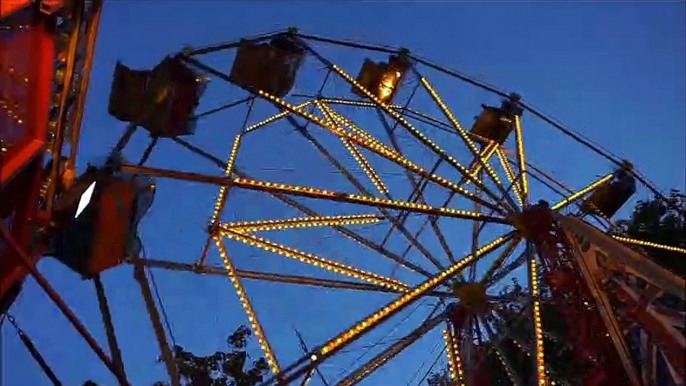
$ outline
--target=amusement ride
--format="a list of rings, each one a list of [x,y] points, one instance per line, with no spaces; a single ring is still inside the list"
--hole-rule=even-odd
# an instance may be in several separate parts
[[[684,279],[645,256],[647,251],[686,254],[686,246],[664,245],[628,237],[612,219],[640,188],[667,199],[630,164],[524,102],[522,98],[412,54],[411,50],[325,38],[290,29],[200,48],[187,47],[147,69],[134,69],[121,62],[114,65],[108,112],[127,127],[102,164],[76,170],[81,126],[103,0],[2,1],[0,21],[0,318],[13,326],[52,384],[59,385],[58,375],[10,312],[26,281],[34,280],[86,341],[120,385],[129,385],[116,335],[100,277],[115,269],[134,269],[171,386],[183,385],[158,301],[154,297],[147,271],[159,269],[228,276],[270,370],[260,385],[308,384],[351,386],[363,381],[428,334],[443,331],[442,357],[447,363],[451,385],[685,385]],[[269,333],[270,329],[245,283],[254,281],[325,289],[331,293],[359,292],[385,297],[382,306],[324,340],[302,343],[300,359],[285,361]],[[193,261],[165,261],[146,256],[138,228],[166,178],[215,186],[214,206],[208,209],[202,253]],[[574,190],[526,158],[527,125],[547,125],[612,165],[600,178],[589,175],[587,186]],[[105,351],[36,266],[46,255],[66,265],[75,277],[94,281],[110,348]],[[319,369],[352,346],[401,323],[413,323],[406,333],[335,379],[326,379]],[[216,155],[193,142],[208,129],[202,122],[207,116],[234,113],[232,138],[212,141],[228,155]],[[164,142],[208,165],[210,173],[150,165],[151,154]],[[479,110],[459,112],[449,95],[454,82],[484,94]],[[224,105],[200,113],[203,97],[213,92],[237,97]],[[142,131],[150,143],[134,163],[128,148]],[[269,262],[247,270],[253,253]],[[401,315],[423,313],[420,319],[401,319]],[[416,308],[421,301],[432,307]],[[511,280],[516,271],[521,282]]]

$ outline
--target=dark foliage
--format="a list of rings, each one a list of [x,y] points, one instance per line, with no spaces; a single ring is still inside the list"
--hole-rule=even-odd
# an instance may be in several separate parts
[[[686,248],[686,195],[673,189],[668,197],[669,205],[661,200],[639,201],[632,214],[630,219],[618,221],[620,228],[631,238],[682,248]],[[648,247],[644,247],[643,250],[652,260],[681,277],[686,276],[686,260],[683,254]]]
[[[187,386],[253,386],[261,382],[268,371],[267,361],[263,358],[252,361],[246,350],[251,336],[251,330],[244,326],[240,326],[237,330],[230,335],[226,341],[228,350],[225,352],[219,351],[207,356],[199,356],[187,351],[182,346],[175,346],[173,352],[180,376],[182,385]],[[168,382],[156,382],[151,386],[169,386]],[[89,381],[82,386],[99,386],[95,383]]]

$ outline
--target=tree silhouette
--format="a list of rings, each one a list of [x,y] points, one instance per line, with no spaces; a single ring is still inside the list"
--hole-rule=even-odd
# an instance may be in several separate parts
[[[174,346],[174,353],[180,376],[185,386],[253,386],[262,381],[263,377],[268,371],[267,361],[262,357],[254,361],[246,368],[250,358],[246,350],[251,333],[250,329],[241,325],[235,332],[228,337],[226,341],[229,351],[225,352],[218,351],[208,356],[198,356],[185,350],[182,346]],[[167,384],[161,383],[153,386],[162,386]]]
[[[254,386],[262,381],[269,368],[266,360],[262,357],[252,361],[247,351],[248,344],[252,333],[250,329],[245,326],[240,326],[226,339],[227,351],[219,351],[207,356],[200,356],[187,351],[182,346],[174,346],[173,351],[174,359],[178,369],[182,386]],[[168,382],[158,381],[151,386],[169,386]],[[99,386],[91,381],[87,381],[83,386]]]
[[[668,197],[669,204],[658,199],[639,201],[632,214],[630,219],[618,221],[619,228],[631,238],[682,248],[686,248],[686,195],[673,189]],[[655,262],[683,278],[686,274],[686,260],[683,255],[678,252],[668,251],[646,247],[642,251]]]
[[[427,383],[431,386],[451,386],[451,381],[449,371],[446,369],[442,369],[431,373],[427,379]]]

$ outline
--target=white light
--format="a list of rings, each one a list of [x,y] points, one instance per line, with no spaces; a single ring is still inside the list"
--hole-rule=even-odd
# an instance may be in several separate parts
[[[75,218],[76,219],[85,209],[88,205],[89,204],[93,194],[96,183],[96,181],[95,181],[91,183],[91,184],[83,194],[80,199],[74,219]]]

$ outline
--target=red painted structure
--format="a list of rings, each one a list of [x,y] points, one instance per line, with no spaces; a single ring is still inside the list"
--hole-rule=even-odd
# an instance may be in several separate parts
[[[543,267],[544,277],[550,287],[553,300],[562,314],[566,336],[573,350],[573,360],[584,368],[584,386],[596,386],[613,384],[631,385],[601,316],[593,304],[593,298],[579,269],[574,262],[570,245],[562,229],[554,222],[546,205],[539,204],[525,209],[523,216],[523,231],[528,239],[535,244]]]
[[[0,139],[3,143],[0,155],[0,223],[8,229],[11,236],[30,256],[39,256],[33,246],[33,223],[37,216],[40,181],[43,167],[48,123],[48,115],[51,101],[53,69],[55,52],[53,19],[39,11],[39,7],[29,1],[3,1],[2,16],[2,26],[0,32],[0,101],[2,108],[0,115]],[[27,274],[21,259],[13,249],[9,247],[7,240],[0,239],[0,300],[11,301],[11,294],[17,291]]]
[[[2,143],[0,150],[0,313],[5,313],[18,294],[27,275],[31,275],[122,385],[130,384],[116,366],[36,267],[36,263],[43,253],[44,244],[37,242],[36,227],[50,217],[39,211],[40,190],[47,147],[49,120],[52,97],[54,66],[56,54],[55,33],[55,18],[50,15],[62,6],[63,1],[50,0],[41,2],[23,2],[24,8],[13,2],[10,7],[3,7],[0,22],[0,108],[0,139]]]
[[[33,0],[7,0],[0,3],[0,19],[3,19],[16,12],[25,8],[31,4]]]

